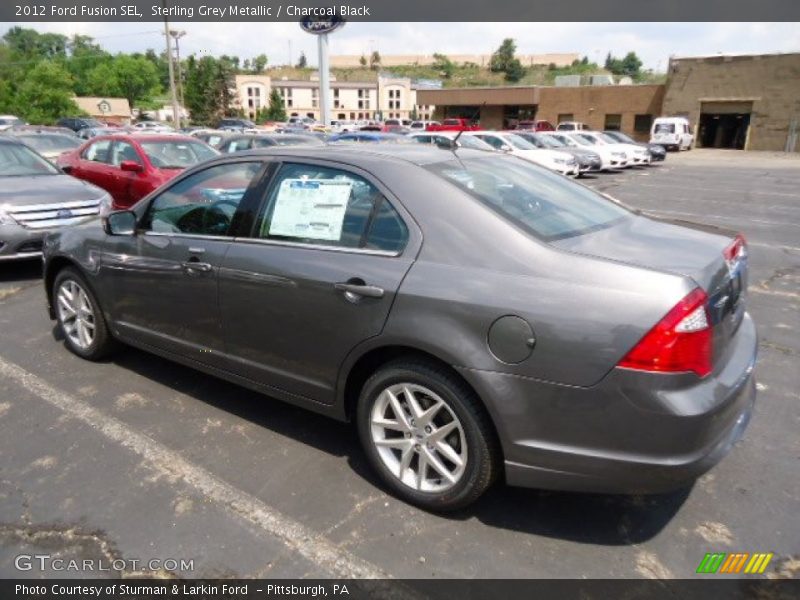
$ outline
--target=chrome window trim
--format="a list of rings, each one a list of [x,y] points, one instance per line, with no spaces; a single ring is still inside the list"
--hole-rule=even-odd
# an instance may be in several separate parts
[[[313,250],[319,250],[343,253],[389,257],[398,257],[402,255],[402,252],[394,252],[364,248],[355,248],[294,242],[288,241],[246,237],[235,237],[232,241],[242,243],[247,243]]]
[[[145,236],[166,237],[211,240],[225,240],[232,241],[236,239],[232,236],[220,236],[204,234],[195,234],[179,232],[157,232],[145,230],[140,230],[140,233]]]

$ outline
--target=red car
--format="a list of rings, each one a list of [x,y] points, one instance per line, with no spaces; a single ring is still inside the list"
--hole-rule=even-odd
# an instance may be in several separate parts
[[[189,137],[173,135],[143,134],[114,134],[93,138],[78,148],[59,157],[57,163],[66,173],[105,189],[112,196],[114,208],[121,209],[130,207],[143,197],[187,168],[218,155],[216,150],[199,140]]]
[[[442,121],[441,124],[431,124],[426,127],[426,131],[477,131],[482,129],[478,124],[473,124],[469,119],[463,118],[447,118]]]
[[[555,127],[549,122],[545,120],[539,120],[533,121],[527,120],[523,120],[518,123],[516,129],[528,131],[555,131]]]

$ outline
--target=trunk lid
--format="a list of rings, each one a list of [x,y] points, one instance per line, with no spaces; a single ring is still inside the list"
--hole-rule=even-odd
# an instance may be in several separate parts
[[[572,252],[683,275],[692,278],[708,295],[707,309],[713,331],[714,364],[716,364],[725,356],[725,352],[744,315],[747,284],[747,259],[746,252],[735,260],[727,262],[723,253],[735,241],[736,233],[724,229],[692,223],[636,216],[606,229],[552,242],[555,247]]]

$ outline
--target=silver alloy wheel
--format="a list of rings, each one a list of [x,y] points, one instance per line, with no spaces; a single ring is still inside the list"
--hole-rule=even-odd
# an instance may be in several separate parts
[[[88,296],[84,289],[74,279],[67,279],[60,284],[56,296],[58,317],[66,336],[78,347],[84,350],[89,349],[95,338],[96,317]]]
[[[426,387],[409,383],[401,383],[390,386],[382,391],[373,405],[370,418],[371,438],[382,461],[389,471],[406,486],[415,490],[426,492],[442,492],[455,486],[464,474],[467,462],[467,445],[464,430],[457,416],[441,397]]]

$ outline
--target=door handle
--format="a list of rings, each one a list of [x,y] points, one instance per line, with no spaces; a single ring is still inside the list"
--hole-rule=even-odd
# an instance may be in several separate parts
[[[336,290],[344,292],[345,297],[351,301],[356,300],[360,297],[381,298],[385,295],[385,290],[379,287],[366,285],[366,284],[362,282],[358,283],[354,282],[345,282],[343,283],[335,283],[334,286]]]
[[[190,260],[181,263],[182,267],[187,271],[202,272],[210,272],[212,269],[212,265],[208,263]]]

